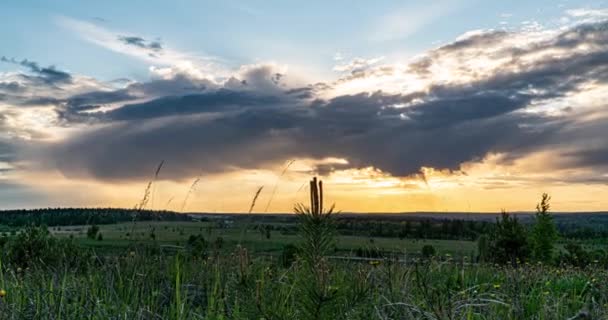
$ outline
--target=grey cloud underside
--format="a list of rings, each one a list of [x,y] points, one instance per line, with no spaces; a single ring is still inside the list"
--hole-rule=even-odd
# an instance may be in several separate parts
[[[0,58],[0,62],[4,62],[9,63],[16,64],[26,68],[35,75],[32,76],[24,74],[20,77],[33,83],[39,82],[40,83],[44,83],[48,85],[63,84],[72,82],[72,77],[70,73],[58,70],[53,66],[45,67],[41,67],[38,63],[26,59],[18,61],[13,58],[10,59],[3,56]]]
[[[14,160],[15,156],[15,150],[14,146],[10,143],[7,142],[0,139],[0,162],[11,162]]]
[[[173,96],[165,97],[144,103],[126,105],[118,109],[98,115],[103,118],[109,120],[132,120],[156,118],[165,116],[217,112],[227,112],[231,110],[238,110],[244,107],[261,106],[268,106],[276,104],[280,102],[280,98],[273,96],[259,96],[246,92],[242,92],[227,90],[220,90],[211,94],[194,94],[182,96]]]
[[[139,178],[149,176],[151,168],[162,159],[166,161],[164,177],[179,179],[197,174],[201,169],[207,172],[217,172],[238,168],[255,168],[287,159],[301,157],[342,157],[348,159],[351,167],[373,166],[397,176],[403,176],[418,172],[421,166],[456,169],[460,163],[480,158],[492,151],[524,151],[550,138],[559,126],[544,118],[505,113],[500,117],[477,117],[475,122],[458,117],[449,124],[442,120],[442,125],[422,125],[417,121],[404,121],[398,109],[380,110],[384,102],[401,100],[401,96],[386,96],[379,93],[371,95],[364,94],[338,98],[328,102],[296,107],[291,106],[253,107],[216,115],[200,113],[186,117],[167,117],[143,120],[120,121],[75,139],[55,149],[58,166],[66,174],[89,174],[98,178],[115,179]]]
[[[61,144],[50,146],[52,156],[59,169],[66,175],[88,175],[103,179],[125,179],[149,177],[160,160],[165,160],[164,179],[181,179],[205,172],[218,172],[239,168],[259,168],[271,163],[301,157],[338,157],[348,159],[349,165],[333,166],[339,169],[373,166],[396,176],[416,174],[424,166],[442,169],[458,169],[463,162],[478,160],[491,152],[503,152],[514,158],[526,155],[533,151],[575,145],[577,150],[564,155],[566,167],[605,167],[608,163],[608,143],[597,135],[608,130],[607,121],[601,119],[581,126],[574,111],[561,116],[524,112],[531,104],[549,101],[577,91],[586,83],[604,84],[608,73],[608,34],[604,23],[576,27],[544,42],[525,48],[503,48],[495,54],[509,57],[513,68],[497,71],[493,74],[465,84],[433,86],[429,91],[405,95],[376,92],[342,96],[327,100],[316,99],[314,87],[277,90],[275,74],[264,72],[255,79],[220,88],[193,82],[194,90],[168,90],[161,97],[142,103],[131,103],[106,113],[87,113],[87,117],[105,124],[102,128],[88,131]],[[425,58],[410,66],[410,71],[424,76],[435,59],[502,42],[509,32],[495,32],[475,36],[447,45],[432,52]],[[71,109],[64,109],[69,119],[77,119],[88,106],[103,102],[128,100],[136,90],[89,95],[72,100]],[[552,48],[575,48],[583,43],[596,50],[529,63],[523,57]],[[181,78],[177,88],[189,87],[187,78]],[[323,165],[318,170],[325,173],[333,167]],[[246,89],[249,84],[256,84],[255,90]],[[165,89],[170,82],[157,84]],[[266,77],[266,82],[257,82],[261,77]],[[405,108],[393,107],[405,104]]]
[[[0,162],[4,162],[8,163],[12,162],[16,159],[16,155],[17,147],[14,141],[10,139],[5,138],[0,135]],[[0,129],[3,133],[8,131],[7,126],[4,125],[4,118],[2,114],[0,114]]]
[[[130,45],[144,49],[148,49],[152,51],[158,52],[162,50],[163,49],[162,44],[158,41],[148,41],[141,37],[137,36],[119,36],[117,39],[125,44]]]

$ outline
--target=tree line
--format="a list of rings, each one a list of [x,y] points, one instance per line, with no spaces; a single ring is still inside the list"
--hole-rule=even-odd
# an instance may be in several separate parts
[[[134,209],[106,208],[43,208],[45,209],[17,210],[6,210],[0,211],[0,225],[4,225],[12,227],[20,227],[30,225],[62,226],[96,224],[94,225],[109,224],[132,221],[152,221],[156,220],[171,221],[189,221],[193,219],[188,215],[167,211],[140,210]]]

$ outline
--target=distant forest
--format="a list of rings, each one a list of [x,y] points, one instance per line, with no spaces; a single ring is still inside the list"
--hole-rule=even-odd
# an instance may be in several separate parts
[[[47,208],[43,209],[21,210],[10,210],[0,211],[0,225],[4,225],[12,227],[20,227],[30,225],[63,226],[76,225],[103,224],[111,224],[132,221],[152,221],[156,220],[169,221],[189,221],[193,219],[188,215],[167,211],[140,210],[134,209],[103,208]]]
[[[194,219],[215,222],[221,227],[228,221],[242,223],[251,220],[254,215],[252,227],[262,230],[274,230],[291,234],[297,232],[296,215],[286,214],[264,214],[256,215],[228,214],[183,214],[170,211],[161,211],[113,208],[45,208],[29,210],[8,210],[0,211],[0,225],[11,227],[20,227],[30,225],[63,226],[78,225],[97,225],[136,221],[190,221]],[[411,214],[337,214],[335,224],[338,233],[344,235],[422,239],[477,240],[479,236],[489,233],[495,225],[495,218],[476,214],[465,216],[461,214],[454,214],[455,218],[448,218],[449,214],[441,213],[435,218],[428,214],[421,215]],[[563,239],[608,239],[608,214],[604,213],[553,214],[556,226]],[[532,215],[522,214],[517,216],[524,225],[533,222]]]

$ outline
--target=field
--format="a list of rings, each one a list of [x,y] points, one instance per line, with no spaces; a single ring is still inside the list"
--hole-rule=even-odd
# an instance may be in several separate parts
[[[0,271],[0,318],[5,319],[605,319],[608,315],[608,274],[603,263],[596,261],[585,267],[523,262],[515,268],[509,265],[478,262],[478,245],[476,241],[451,239],[427,239],[334,233],[323,254],[314,259],[293,248],[306,248],[307,243],[324,244],[303,232],[301,220],[251,216],[196,216],[190,221],[134,221],[99,225],[94,236],[88,235],[92,225],[50,226],[47,234],[38,228],[3,226],[2,231],[8,240]],[[432,256],[422,255],[425,246],[433,246]],[[377,252],[378,256],[361,255],[361,252]],[[12,239],[21,239],[19,245],[10,243]],[[16,249],[23,254],[7,254]]]
[[[285,234],[279,231],[270,231],[270,237],[255,230],[251,230],[247,222],[240,225],[218,228],[215,222],[207,222],[195,221],[191,222],[154,222],[124,223],[99,226],[99,232],[103,237],[103,241],[88,239],[86,233],[88,226],[76,226],[51,228],[52,233],[61,237],[71,237],[84,246],[99,248],[112,248],[129,247],[135,242],[139,244],[150,244],[180,246],[185,244],[191,235],[202,235],[207,239],[212,241],[220,237],[224,243],[223,249],[228,252],[232,250],[238,245],[248,249],[250,253],[275,255],[280,254],[286,244],[297,244],[299,237],[295,232],[291,234]],[[342,235],[336,237],[335,252],[340,255],[350,255],[357,249],[363,247],[377,248],[397,255],[418,254],[424,245],[433,245],[439,254],[449,254],[459,256],[464,256],[474,254],[476,250],[476,243],[472,241],[465,241],[426,239],[417,240],[382,237],[348,236]],[[154,233],[154,240],[149,236]],[[132,238],[126,235],[131,232]]]

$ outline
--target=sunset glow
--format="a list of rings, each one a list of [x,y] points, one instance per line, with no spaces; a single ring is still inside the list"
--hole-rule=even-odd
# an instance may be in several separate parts
[[[608,209],[608,83],[608,24],[604,9],[592,3],[544,1],[542,13],[529,14],[532,5],[519,0],[510,6],[466,1],[449,1],[439,6],[410,5],[396,8],[390,3],[369,4],[369,16],[356,9],[328,4],[328,16],[312,16],[316,3],[296,14],[293,9],[260,1],[254,10],[241,0],[212,4],[190,1],[187,9],[165,18],[166,3],[151,1],[149,18],[133,19],[126,12],[138,12],[135,4],[115,1],[113,6],[81,8],[63,1],[44,5],[27,15],[28,6],[15,3],[0,11],[0,34],[6,41],[0,52],[0,209],[60,206],[94,206],[133,207],[141,198],[150,180],[154,184],[150,209],[210,212],[246,212],[257,188],[263,186],[256,212],[291,212],[295,202],[306,201],[306,181],[317,175],[326,183],[328,200],[347,212],[458,211],[466,212],[531,211],[542,192],[551,193],[555,211],[591,211]],[[216,14],[235,23],[218,25]],[[269,24],[271,20],[285,25],[281,29]],[[156,178],[154,172],[162,161],[164,165]]]

